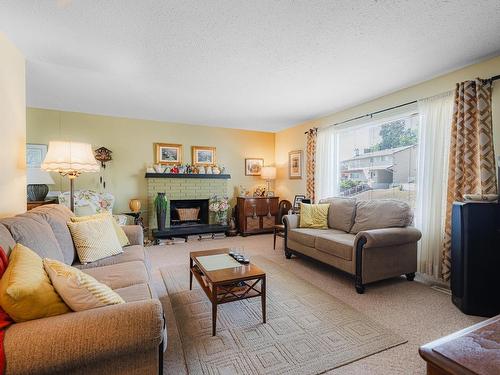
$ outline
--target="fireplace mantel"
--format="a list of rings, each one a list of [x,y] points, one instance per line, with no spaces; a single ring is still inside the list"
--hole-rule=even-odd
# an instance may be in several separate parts
[[[230,179],[232,175],[228,174],[190,174],[170,173],[146,173],[144,178],[187,178],[210,179]]]

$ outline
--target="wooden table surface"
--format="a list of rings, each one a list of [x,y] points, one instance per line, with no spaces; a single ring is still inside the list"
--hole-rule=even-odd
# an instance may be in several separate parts
[[[243,265],[239,267],[219,269],[220,270],[206,271],[200,263],[196,261],[197,257],[220,254],[229,254],[229,248],[223,248],[221,249],[217,249],[201,251],[191,252],[190,256],[195,262],[212,284],[220,284],[253,279],[265,276],[265,272],[255,265],[251,263],[247,265]]]
[[[439,339],[420,347],[419,352],[421,356],[427,363],[427,375],[496,375],[500,374],[500,315],[494,317],[452,334]]]

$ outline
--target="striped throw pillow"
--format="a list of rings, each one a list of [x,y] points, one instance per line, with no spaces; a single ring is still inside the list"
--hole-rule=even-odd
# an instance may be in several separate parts
[[[111,217],[104,217],[96,219],[79,222],[67,222],[69,228],[81,263],[87,263],[96,261],[110,256],[119,254],[123,252],[122,247],[115,233]]]
[[[122,247],[130,245],[129,240],[124,231],[114,218],[111,213],[107,212],[86,216],[76,216],[69,218],[73,222],[78,222],[91,220],[103,218],[111,218],[115,232]]]
[[[74,311],[82,311],[105,306],[126,303],[119,295],[106,285],[99,282],[91,276],[75,268],[56,260],[45,258],[43,262],[45,270],[49,276],[54,288],[67,305]]]

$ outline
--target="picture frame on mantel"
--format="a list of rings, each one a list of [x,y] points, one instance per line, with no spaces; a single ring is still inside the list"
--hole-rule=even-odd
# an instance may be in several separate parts
[[[262,167],[264,166],[264,159],[262,158],[246,158],[245,161],[245,176],[260,176],[261,174]]]
[[[178,165],[182,164],[182,146],[183,145],[179,144],[155,143],[156,159],[156,164],[169,165]]]
[[[212,166],[216,165],[216,147],[200,146],[192,146],[192,164],[195,166]]]
[[[289,152],[288,164],[289,174],[289,179],[302,179],[303,159],[303,154],[302,150],[295,150]]]

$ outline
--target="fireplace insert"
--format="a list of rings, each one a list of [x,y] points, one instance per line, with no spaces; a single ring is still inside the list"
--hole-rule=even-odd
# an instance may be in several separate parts
[[[170,226],[188,226],[209,224],[209,199],[184,199],[182,200],[170,200]]]

